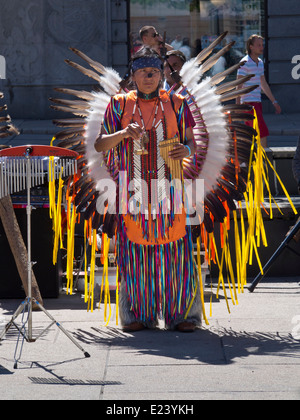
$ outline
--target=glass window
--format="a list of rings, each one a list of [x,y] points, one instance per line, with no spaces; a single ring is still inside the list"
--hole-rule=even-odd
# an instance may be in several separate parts
[[[231,51],[224,56],[211,71],[213,73],[229,67],[241,60],[246,55],[246,42],[250,35],[257,33],[265,37],[265,13],[264,0],[130,0],[131,39],[132,51],[136,50],[140,47],[139,30],[144,26],[149,25],[154,26],[162,36],[166,33],[166,42],[175,48],[183,51],[188,58],[195,56],[219,35],[228,30],[227,42],[234,40],[235,44]]]

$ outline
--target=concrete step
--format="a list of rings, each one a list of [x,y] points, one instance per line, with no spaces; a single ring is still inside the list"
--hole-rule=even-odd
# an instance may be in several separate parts
[[[276,135],[270,135],[268,138],[268,146],[269,148],[276,147],[297,147],[298,142],[299,140],[299,136]]]

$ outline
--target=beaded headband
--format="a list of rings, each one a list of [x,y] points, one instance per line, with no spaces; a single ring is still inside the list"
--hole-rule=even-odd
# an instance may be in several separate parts
[[[142,57],[135,60],[134,60],[131,66],[132,71],[133,73],[137,70],[149,67],[150,68],[156,68],[160,70],[162,70],[162,62],[159,58],[153,57]]]

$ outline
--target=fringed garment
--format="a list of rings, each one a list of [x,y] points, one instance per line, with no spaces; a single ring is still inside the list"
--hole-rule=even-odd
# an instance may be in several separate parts
[[[173,95],[172,100],[163,90],[159,97],[148,101],[137,98],[136,92],[132,91],[126,95],[116,95],[111,101],[104,118],[104,127],[107,134],[118,131],[134,122],[138,122],[142,127],[145,123],[149,141],[145,146],[148,153],[143,155],[136,154],[141,144],[131,139],[124,139],[117,148],[107,152],[106,163],[114,180],[119,176],[118,189],[118,209],[120,214],[117,235],[117,260],[121,276],[126,283],[126,288],[131,307],[137,319],[143,321],[154,321],[159,317],[165,319],[168,324],[180,315],[186,314],[196,293],[197,285],[197,277],[194,266],[194,254],[191,230],[186,224],[186,215],[184,209],[184,192],[182,186],[183,181],[181,164],[178,160],[180,178],[175,181],[169,166],[162,157],[159,145],[167,139],[175,138],[184,143],[186,139],[186,130],[194,124],[186,101],[178,95]]]

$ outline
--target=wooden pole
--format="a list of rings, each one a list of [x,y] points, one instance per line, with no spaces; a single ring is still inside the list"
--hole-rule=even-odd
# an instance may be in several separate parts
[[[11,250],[15,260],[16,264],[25,292],[26,296],[28,296],[28,292],[27,279],[28,275],[27,270],[27,263],[28,259],[27,250],[23,239],[10,196],[0,199],[0,218],[6,234]],[[35,277],[32,270],[32,297],[36,299],[42,306],[43,304],[42,299],[38,285]]]

